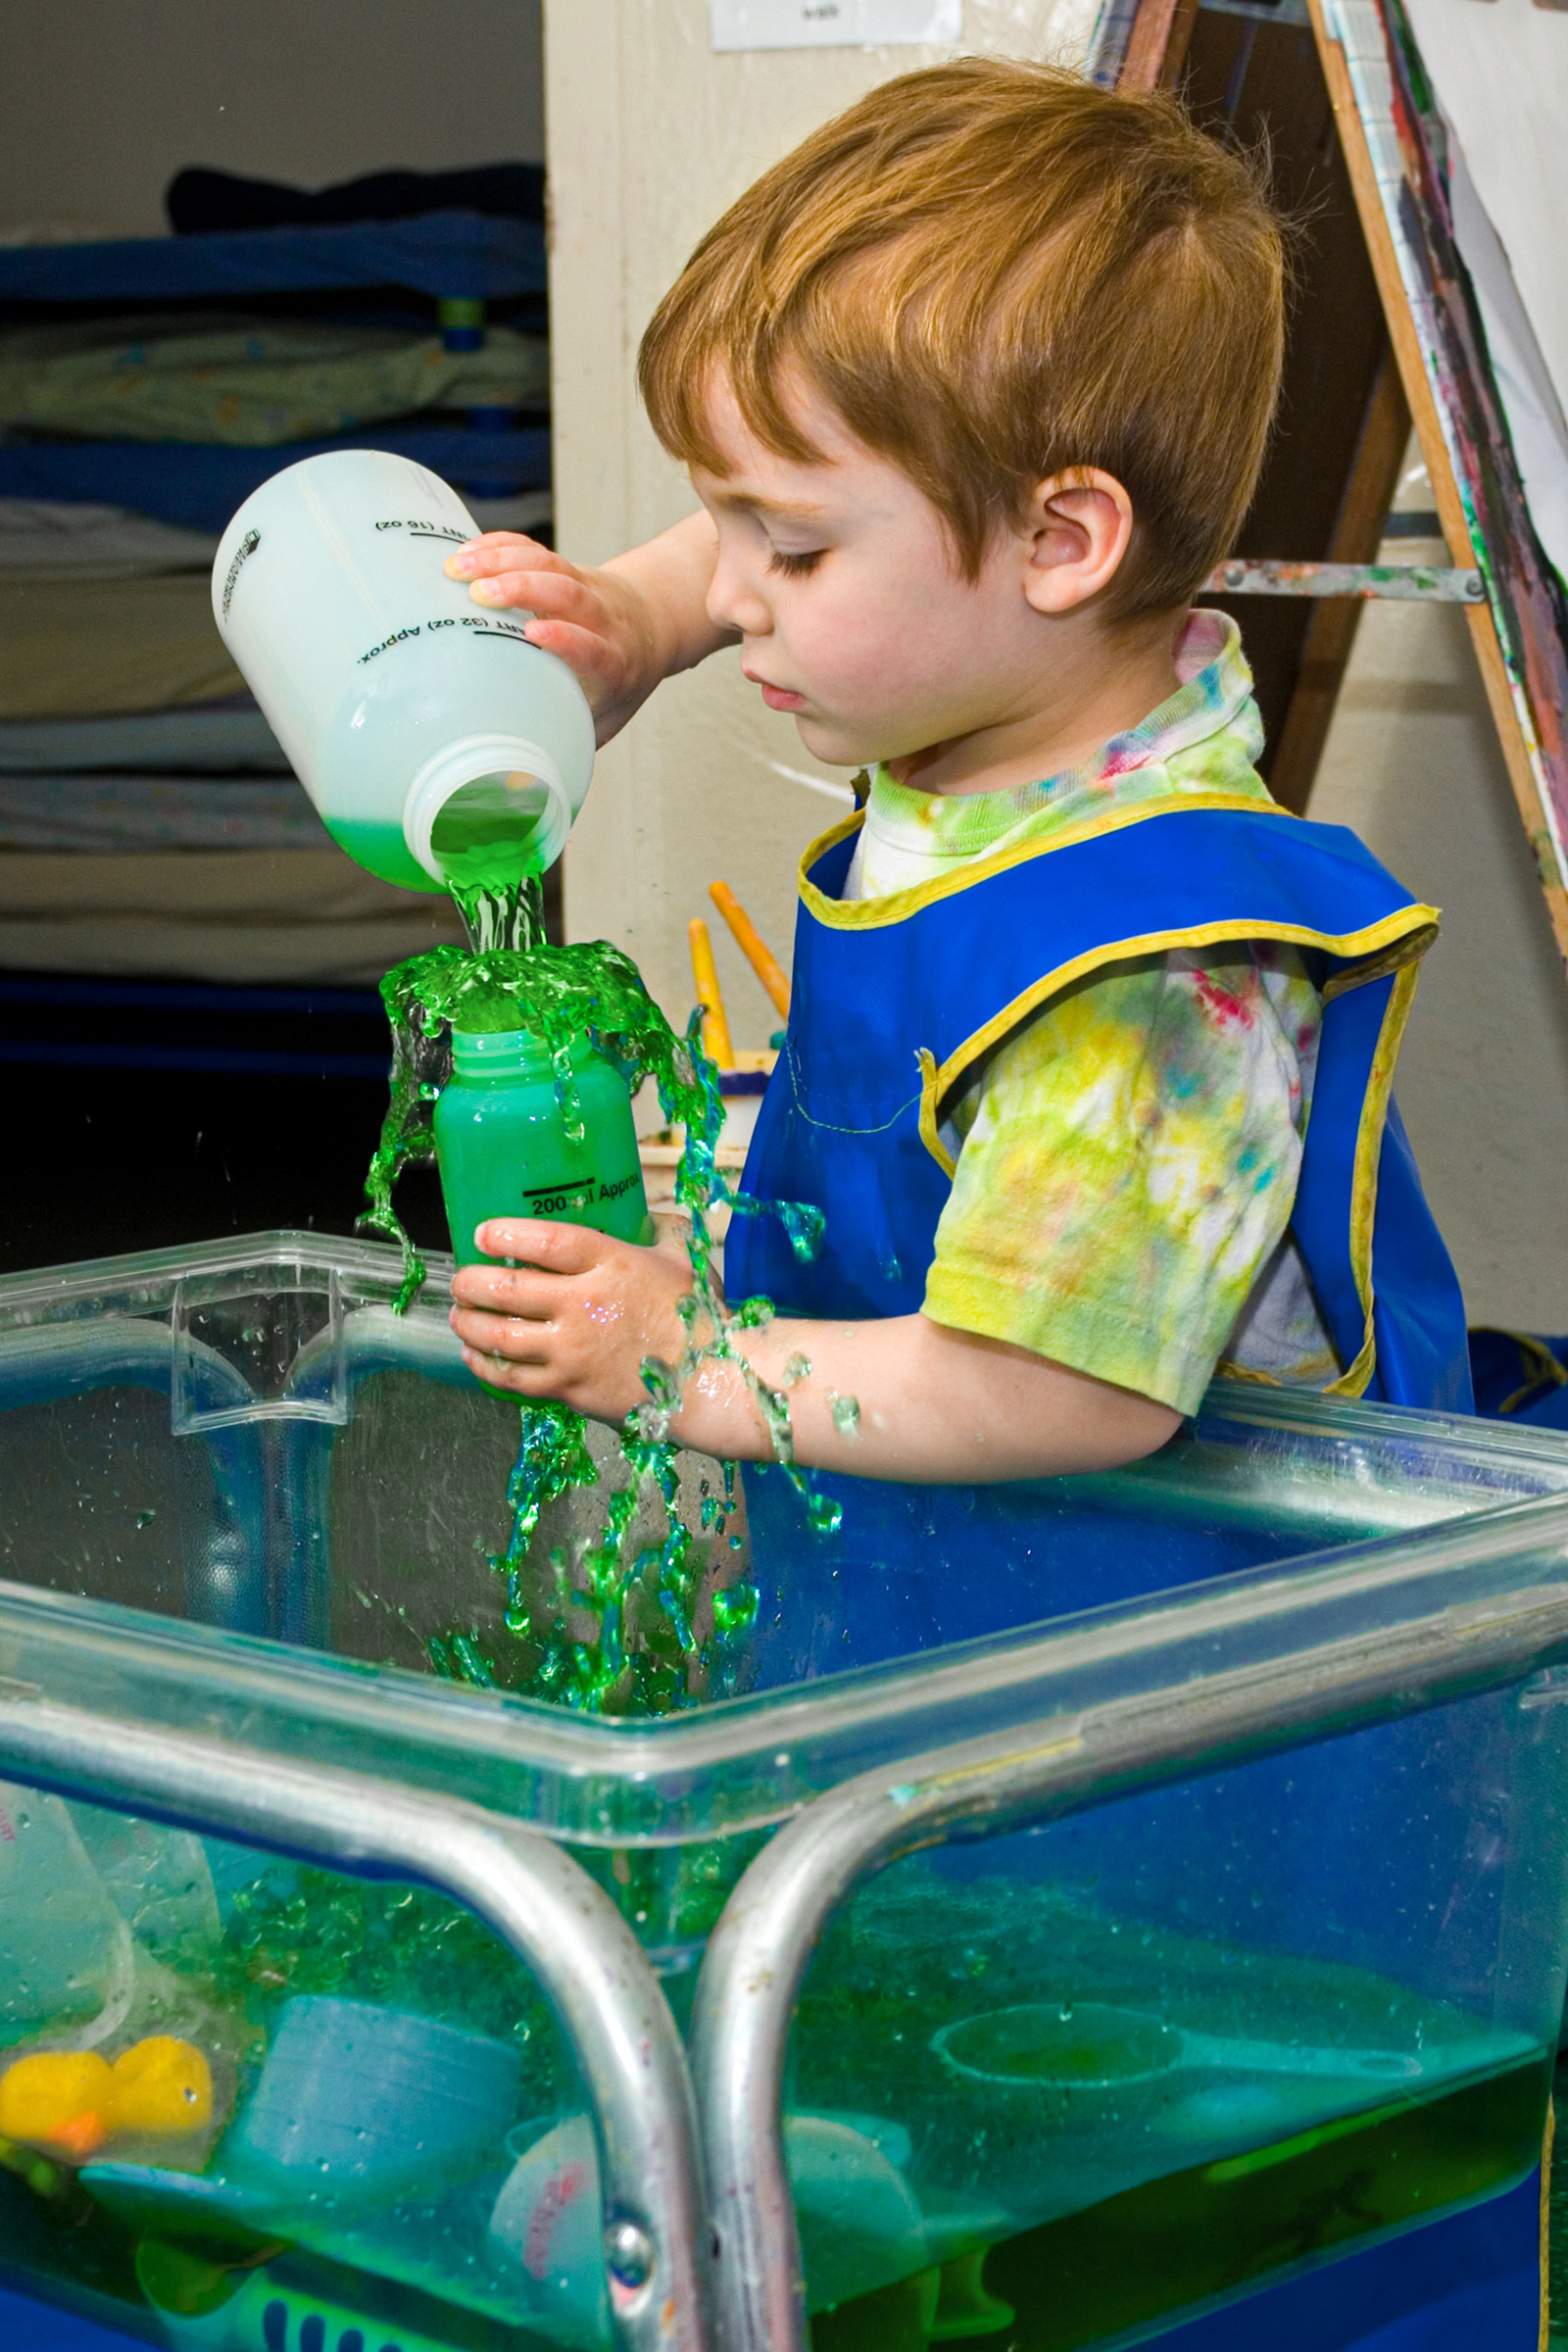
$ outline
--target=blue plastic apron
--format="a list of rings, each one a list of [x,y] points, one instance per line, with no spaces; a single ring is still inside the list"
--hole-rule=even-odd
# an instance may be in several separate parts
[[[1453,1410],[1472,1409],[1462,1298],[1391,1097],[1393,1067],[1436,911],[1413,901],[1347,830],[1302,822],[1254,800],[1202,795],[1151,804],[1088,822],[891,898],[845,904],[840,897],[861,819],[857,815],[811,848],[803,863],[790,1025],[748,1157],[743,1190],[753,1200],[809,1202],[825,1215],[821,1247],[808,1262],[766,1211],[735,1218],[725,1248],[729,1297],[764,1294],[785,1313],[860,1318],[917,1312],[954,1169],[939,1133],[945,1103],[985,1053],[1055,994],[1115,961],[1226,942],[1272,939],[1307,952],[1325,998],[1318,1069],[1291,1224],[1345,1368],[1332,1393]],[[1539,2173],[1509,2192],[1160,2333],[1170,2352],[1236,2352],[1264,2340],[1286,2352],[1535,2352],[1540,2315]],[[835,1558],[831,1654],[814,1655],[809,1569],[796,1500],[775,1473],[749,1478],[755,1544],[788,1557],[801,1588],[764,1598],[758,1664],[763,1685],[994,1629],[964,1616],[976,1588],[996,1605],[995,1574],[956,1591],[946,1554],[1007,1551],[1005,1515],[983,1533],[984,1490],[908,1490],[850,1479],[818,1479],[846,1507]],[[1042,1590],[1011,1623],[1151,1590],[1121,1545],[1070,1592]],[[922,1627],[922,1558],[939,1559],[940,1618]],[[1179,1583],[1234,1563],[1199,1557],[1157,1569],[1152,1582]]]
[[[1097,818],[893,897],[844,904],[840,896],[861,819],[857,814],[811,849],[803,867],[790,1027],[748,1157],[743,1189],[752,1199],[808,1201],[825,1212],[825,1239],[813,1262],[801,1263],[775,1217],[737,1218],[725,1248],[730,1296],[764,1293],[783,1310],[810,1316],[886,1316],[918,1311],[954,1167],[937,1132],[944,1103],[984,1054],[1049,999],[1106,965],[1135,957],[1251,939],[1289,943],[1317,957],[1325,999],[1318,1067],[1291,1226],[1346,1370],[1333,1392],[1449,1409],[1472,1409],[1462,1302],[1451,1265],[1427,1205],[1389,1089],[1421,954],[1436,932],[1436,911],[1413,901],[1346,829],[1308,824],[1255,801],[1209,795],[1169,799]]]

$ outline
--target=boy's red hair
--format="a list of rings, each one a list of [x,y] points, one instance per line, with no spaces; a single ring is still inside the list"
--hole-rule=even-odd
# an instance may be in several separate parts
[[[706,235],[649,325],[638,360],[641,391],[662,443],[685,462],[721,474],[707,406],[714,373],[727,375],[747,425],[774,453],[807,461],[818,457],[788,406],[788,372],[804,374],[865,444],[900,466],[945,515],[963,570],[972,578],[995,526],[1017,519],[1040,478],[1099,466],[1124,483],[1138,521],[1134,543],[1106,600],[1107,618],[1176,608],[1232,548],[1261,465],[1279,388],[1286,272],[1282,234],[1255,168],[1200,132],[1168,94],[1110,92],[1052,69],[971,58],[885,82],[765,172]]]

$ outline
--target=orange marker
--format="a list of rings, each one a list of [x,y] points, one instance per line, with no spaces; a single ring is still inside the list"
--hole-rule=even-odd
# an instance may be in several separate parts
[[[734,1056],[708,926],[702,918],[692,918],[689,924],[690,949],[698,1002],[702,1014],[702,1039],[705,1050],[718,1070],[734,1069]]]
[[[710,895],[780,1016],[787,1019],[790,1005],[790,982],[784,971],[759,935],[742,906],[726,882],[716,881],[710,885]]]

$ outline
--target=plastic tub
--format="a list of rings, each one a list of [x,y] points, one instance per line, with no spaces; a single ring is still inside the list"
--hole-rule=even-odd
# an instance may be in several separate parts
[[[539,1831],[613,1901],[683,2024],[711,1932],[738,1878],[784,1822],[798,1840],[824,1805],[934,1806],[928,1851],[885,1843],[827,1904],[786,2054],[786,2105],[808,2300],[865,2344],[1003,2330],[1009,2298],[1033,2342],[1061,2348],[1120,2337],[1519,2183],[1538,2160],[1568,1956],[1568,1853],[1559,1823],[1568,1668],[1568,1444],[1491,1425],[1229,1387],[1153,1461],[1113,1477],[935,1493],[842,1482],[839,1532],[816,1537],[775,1472],[749,1480],[751,1552],[719,1561],[759,1587],[756,1625],[717,1649],[690,1706],[661,1721],[586,1717],[432,1676],[427,1643],[461,1625],[505,1655],[500,1549],[516,1417],[462,1368],[441,1298],[393,1317],[394,1253],[318,1237],[273,1235],[0,1281],[0,1859],[36,1857],[52,1897],[0,1920],[0,2059],[46,2044],[117,2054],[157,2033],[204,2053],[214,2084],[213,2132],[167,2144],[131,2127],[0,2150],[0,2263],[33,2290],[159,2343],[290,2345],[307,2319],[406,2346],[652,2340],[644,2219],[627,2218],[606,2082],[582,2080],[552,1994],[435,1864],[415,1873],[332,1827],[340,1789],[364,1775],[408,1801]],[[948,1750],[995,1777],[1014,1751],[1079,1758],[1067,1780],[954,1816],[933,1797]],[[280,1794],[252,1838],[231,1764]],[[215,1758],[209,1788],[169,1777],[184,1753]],[[570,1546],[572,1518],[558,1511],[537,1547]]]

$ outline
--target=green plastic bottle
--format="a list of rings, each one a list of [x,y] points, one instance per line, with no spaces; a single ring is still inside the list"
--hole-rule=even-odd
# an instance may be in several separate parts
[[[582,1035],[570,1048],[570,1066],[582,1137],[570,1140],[549,1047],[529,1032],[514,1029],[492,1032],[453,1031],[454,1074],[434,1105],[433,1126],[437,1161],[457,1263],[485,1262],[473,1240],[475,1228],[489,1217],[521,1215],[584,1224],[635,1243],[652,1240],[628,1087],[617,1069]]]

